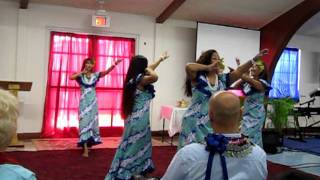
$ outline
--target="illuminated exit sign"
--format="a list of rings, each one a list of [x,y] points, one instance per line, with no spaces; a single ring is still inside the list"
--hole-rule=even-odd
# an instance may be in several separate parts
[[[110,16],[94,15],[92,17],[92,26],[99,27],[110,27],[110,20],[111,20]]]

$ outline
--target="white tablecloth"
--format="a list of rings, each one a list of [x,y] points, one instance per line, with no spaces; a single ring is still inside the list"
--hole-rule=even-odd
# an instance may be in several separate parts
[[[161,106],[161,110],[160,117],[163,121],[169,121],[169,126],[168,133],[170,137],[173,137],[176,133],[181,132],[181,128],[183,116],[187,109],[188,108],[183,108],[167,105],[163,105],[165,106]]]

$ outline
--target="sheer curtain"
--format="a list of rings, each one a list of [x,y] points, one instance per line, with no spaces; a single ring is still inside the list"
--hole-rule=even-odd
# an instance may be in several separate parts
[[[96,60],[96,71],[102,71],[111,66],[114,61],[121,58],[124,59],[110,74],[100,79],[96,87],[97,92],[99,112],[99,124],[102,129],[101,135],[113,135],[111,134],[120,135],[123,125],[123,121],[120,115],[121,96],[124,79],[130,62],[130,58],[135,54],[135,40],[130,38],[125,38],[109,37],[90,35],[82,35],[70,33],[52,32],[51,35],[48,70],[48,75],[43,122],[42,137],[78,137],[78,110],[80,95],[80,90],[77,81],[69,80],[69,76],[75,72],[79,72],[84,59],[88,57],[94,57]]]
[[[277,63],[272,80],[272,89],[269,93],[269,97],[272,98],[281,98],[290,97],[296,100],[299,100],[298,82],[299,64],[299,49],[293,48],[285,48],[285,50],[283,51],[281,56]]]

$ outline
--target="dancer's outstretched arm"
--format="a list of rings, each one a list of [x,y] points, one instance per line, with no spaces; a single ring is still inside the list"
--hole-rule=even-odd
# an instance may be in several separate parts
[[[103,77],[112,71],[123,59],[119,59],[115,61],[113,65],[106,70],[105,71],[101,71],[100,73],[100,77]]]
[[[158,76],[154,70],[158,67],[160,63],[167,59],[169,57],[167,53],[168,52],[164,52],[160,57],[160,58],[146,68],[145,73],[145,75],[142,80],[140,84],[142,86],[143,86],[154,83],[155,82],[158,80]]]
[[[169,58],[169,56],[167,52],[167,51],[163,53],[160,57],[160,58],[150,65],[147,67],[153,70],[155,70],[159,65],[159,64],[168,58]]]
[[[155,71],[150,68],[146,68],[146,72],[144,77],[143,78],[140,83],[141,86],[145,86],[149,84],[151,84],[157,81],[158,80],[158,76]]]
[[[84,70],[78,73],[76,73],[72,74],[69,78],[70,80],[74,80],[78,78],[77,77],[81,76],[82,74],[86,74],[87,72],[85,69]]]
[[[249,60],[245,63],[241,65],[236,69],[230,73],[230,83],[232,83],[239,79],[244,73],[248,72],[249,68],[253,65],[254,62],[258,60],[263,56],[267,54],[268,54],[268,49],[264,49],[260,51],[253,59]]]
[[[186,66],[186,70],[188,77],[192,80],[194,80],[196,78],[197,72],[202,71],[214,71],[218,72],[219,68],[219,65],[220,61],[217,61],[211,64],[207,65],[196,63],[188,63]]]
[[[244,74],[241,76],[241,80],[246,82],[248,83],[256,89],[261,92],[265,91],[266,88],[265,87],[260,81],[250,77],[246,74]]]

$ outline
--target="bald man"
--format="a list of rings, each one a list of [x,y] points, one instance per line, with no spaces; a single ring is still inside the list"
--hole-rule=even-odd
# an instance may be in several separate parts
[[[249,142],[250,141],[239,133],[239,124],[242,114],[239,98],[231,92],[221,91],[210,98],[209,107],[209,115],[215,134],[221,134],[228,139],[226,146],[226,151],[223,153],[226,161],[227,173],[230,180],[262,180],[267,178],[266,154],[260,147]],[[206,149],[206,145],[204,144],[193,143],[184,147],[177,152],[170,164],[165,174],[162,179],[165,180],[200,180],[205,179],[209,153]],[[216,153],[213,158],[210,180],[218,180],[223,179],[223,173],[219,155]]]

